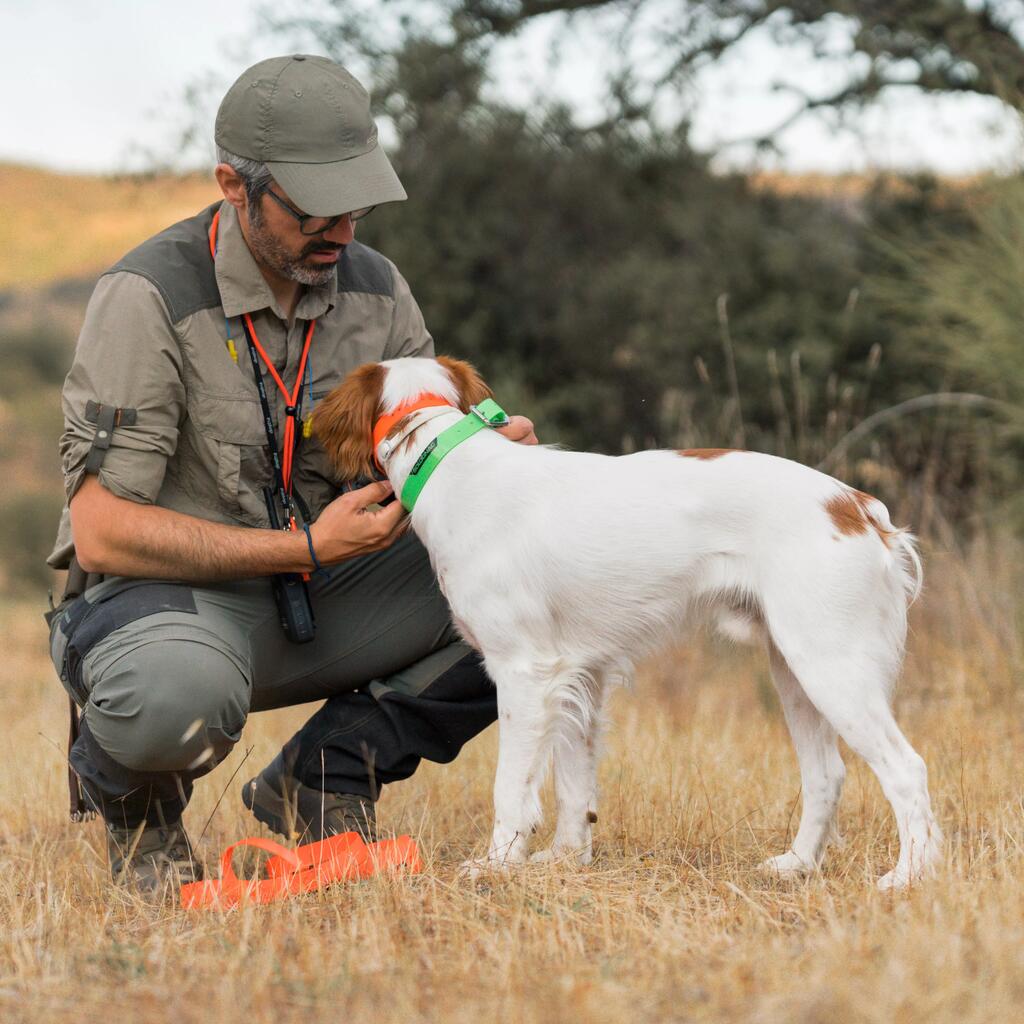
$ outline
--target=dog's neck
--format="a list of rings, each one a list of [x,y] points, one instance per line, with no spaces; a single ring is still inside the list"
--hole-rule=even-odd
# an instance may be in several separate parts
[[[464,417],[463,413],[453,406],[426,408],[413,412],[400,437],[395,438],[390,453],[380,458],[383,469],[393,487],[395,494],[400,498],[407,479],[412,468],[429,443]]]

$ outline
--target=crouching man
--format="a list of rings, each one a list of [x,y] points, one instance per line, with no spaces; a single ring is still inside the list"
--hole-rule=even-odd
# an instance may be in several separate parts
[[[407,196],[378,142],[366,91],[344,69],[324,58],[298,55],[265,60],[246,71],[227,92],[216,118],[217,180],[225,199],[143,243],[102,276],[93,294],[63,394],[65,425],[61,448],[68,503],[50,564],[84,580],[82,595],[66,600],[51,618],[51,654],[64,684],[83,716],[69,756],[87,805],[104,817],[113,876],[150,893],[199,875],[181,818],[196,778],[211,770],[237,743],[249,713],[306,702],[325,701],[267,768],[243,786],[242,802],[275,832],[309,841],[353,829],[373,834],[375,802],[383,785],[412,775],[422,757],[445,763],[496,717],[495,695],[476,655],[457,639],[422,546],[404,528],[400,502],[385,505],[389,486],[378,482],[344,492],[311,428],[317,404],[352,369],[366,361],[433,354],[432,340],[406,283],[390,260],[354,240],[357,222],[378,206]],[[512,439],[535,443],[530,422],[518,416],[505,431]],[[316,626],[304,621],[306,587]],[[283,604],[298,616],[283,629]]]

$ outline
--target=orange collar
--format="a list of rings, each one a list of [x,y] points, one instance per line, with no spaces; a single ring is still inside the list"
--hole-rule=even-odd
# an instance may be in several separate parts
[[[410,413],[424,408],[441,407],[449,407],[458,412],[450,401],[436,394],[430,393],[421,393],[417,398],[401,405],[391,412],[377,420],[373,430],[372,439],[373,460],[383,472],[383,468],[377,458],[377,448],[387,434],[397,422]]]

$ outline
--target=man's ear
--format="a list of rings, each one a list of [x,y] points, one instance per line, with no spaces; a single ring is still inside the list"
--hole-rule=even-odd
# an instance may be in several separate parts
[[[485,399],[493,397],[492,391],[483,381],[475,369],[470,363],[445,356],[438,356],[437,361],[448,373],[454,385],[459,396],[459,408],[464,413],[468,413],[470,405],[477,405]]]
[[[240,212],[247,209],[247,201],[245,183],[236,170],[226,163],[221,163],[216,166],[214,173],[215,178],[226,200]]]
[[[342,479],[347,481],[363,476],[373,477],[375,473],[372,437],[374,424],[381,411],[381,398],[386,369],[380,363],[369,363],[356,369],[317,406],[313,418],[314,433],[323,445]]]

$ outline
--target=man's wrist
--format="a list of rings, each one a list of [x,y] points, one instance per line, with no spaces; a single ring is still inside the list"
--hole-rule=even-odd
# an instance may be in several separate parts
[[[307,545],[313,573],[327,574],[325,568],[321,563],[317,555],[314,544],[310,524],[304,523],[302,529]]]

